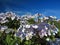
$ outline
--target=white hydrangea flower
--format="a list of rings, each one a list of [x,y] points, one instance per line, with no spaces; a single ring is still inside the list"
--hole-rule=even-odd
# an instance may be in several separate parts
[[[27,40],[31,39],[33,35],[32,36],[33,32],[29,32],[31,33],[27,33],[26,36],[26,40]]]
[[[45,35],[46,36],[47,36],[46,32]]]
[[[48,35],[51,36],[51,32],[49,31],[48,30]]]
[[[42,38],[46,35],[44,33],[40,32],[39,33],[40,38]]]
[[[3,32],[5,30],[0,30]]]
[[[11,30],[6,30],[5,33],[9,33],[10,31]]]
[[[18,45],[18,43],[15,44]]]
[[[44,36],[44,34],[40,35],[40,38],[43,38]]]
[[[25,28],[23,28],[22,31],[23,33],[25,30]]]
[[[10,18],[13,20],[15,19],[15,16]]]
[[[47,38],[46,37],[46,41],[49,41],[51,39]]]
[[[32,35],[34,33],[32,31],[26,34]]]
[[[59,31],[58,28],[56,28],[57,32]]]
[[[26,25],[26,28],[30,28],[30,25]]]
[[[44,17],[44,19],[50,19],[48,17]]]
[[[55,35],[55,33],[52,34]]]
[[[26,40],[29,40],[29,36],[30,35],[26,34]]]
[[[53,32],[55,32],[57,35],[58,31],[57,30]]]
[[[16,33],[14,35],[16,38]]]
[[[45,25],[45,29],[48,30],[48,29]]]
[[[32,25],[33,28],[37,29],[39,27],[36,25]]]
[[[51,33],[48,33],[49,36],[51,36]]]
[[[25,38],[25,36],[24,38],[22,33],[19,37],[21,38],[21,41]]]
[[[22,37],[24,35],[22,34],[18,37]]]

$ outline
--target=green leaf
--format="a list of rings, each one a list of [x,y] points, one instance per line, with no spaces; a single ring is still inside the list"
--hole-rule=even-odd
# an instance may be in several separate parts
[[[17,40],[15,39],[9,44],[11,45],[15,45]]]
[[[11,36],[9,35],[6,36],[6,41],[8,45],[10,45],[11,40]]]

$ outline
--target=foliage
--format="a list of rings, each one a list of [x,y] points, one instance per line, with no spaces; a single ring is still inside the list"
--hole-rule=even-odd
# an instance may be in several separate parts
[[[51,20],[45,20],[44,23],[42,23],[43,24],[43,26],[40,25],[39,29],[40,31],[37,31],[38,29],[36,29],[38,26],[36,25],[33,26],[34,28],[29,28],[30,26],[32,27],[31,25],[28,25],[26,26],[27,27],[26,30],[25,29],[22,29],[23,27],[21,29],[18,30],[20,31],[19,33],[18,32],[15,32],[18,31],[17,29],[20,28],[19,26],[20,26],[20,20],[18,20],[16,18],[13,20],[11,18],[7,18],[8,22],[2,24],[0,23],[1,26],[8,26],[8,30],[10,27],[11,29],[15,29],[16,31],[13,32],[5,33],[5,31],[2,32],[0,31],[0,45],[47,45],[47,41],[46,38],[49,38],[49,40],[55,41],[55,38],[58,38],[59,37],[60,38],[60,23],[56,21],[51,21]],[[49,24],[53,24],[54,23],[54,25],[59,29],[59,32],[56,34],[56,36],[55,35],[51,35],[49,36],[47,32],[48,29],[47,26],[46,26],[49,23]],[[28,40],[26,40],[26,37],[22,41],[21,38],[17,36],[15,36],[16,33],[20,34],[20,32],[21,32],[22,34],[27,34],[27,37],[29,37],[29,36],[32,37],[31,39]],[[28,24],[37,24],[33,18],[31,18],[27,20]],[[32,36],[32,34],[29,33],[30,35],[28,35],[28,33],[26,33],[26,32],[28,32],[28,31],[32,31],[34,35],[36,33],[37,34]],[[44,27],[44,29],[43,30],[40,30],[41,27],[43,28]],[[47,24],[46,25],[44,25],[46,21]],[[39,35],[44,36],[42,38]],[[46,26],[46,30],[44,26]],[[24,33],[24,30],[25,30],[25,33]],[[35,29],[37,32],[35,32]],[[23,30],[23,32],[21,32]],[[47,33],[47,35],[45,35]],[[54,33],[52,32],[52,33]],[[41,33],[39,34],[39,33]],[[44,34],[42,35],[42,34]],[[25,27],[24,27],[25,28]],[[28,28],[29,28],[29,29]],[[44,33],[43,33],[44,32]],[[46,32],[46,33],[45,32]],[[20,35],[19,35],[20,36]],[[26,36],[26,35],[25,35]],[[23,37],[23,36],[22,37]]]
[[[11,18],[7,18],[9,22],[7,22],[1,25],[9,26],[7,27],[9,28],[18,29],[20,25],[20,20],[17,20],[16,17],[13,21]]]
[[[27,20],[29,24],[35,24],[36,23],[32,17],[31,19]]]

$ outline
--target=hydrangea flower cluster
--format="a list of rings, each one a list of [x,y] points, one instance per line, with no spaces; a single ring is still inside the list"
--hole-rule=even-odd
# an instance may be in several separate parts
[[[21,27],[20,27],[17,32],[16,35],[17,36],[18,36],[23,40],[25,37],[26,39],[27,40],[31,39],[34,34],[33,28],[29,25],[25,25]]]
[[[38,31],[40,38],[41,38],[45,36],[49,36],[54,35],[58,33],[58,28],[53,25],[52,25],[45,23],[41,23],[41,25],[40,23],[38,27]]]
[[[26,38],[26,40],[28,40],[32,38],[32,36],[37,35],[35,32],[37,32],[41,39],[42,38],[45,36],[48,37],[46,36],[51,36],[53,34],[54,35],[58,33],[58,28],[57,28],[53,25],[51,25],[47,23],[41,22],[43,23],[41,23],[37,25],[24,25],[21,27],[19,27],[19,28],[15,35],[21,38],[22,40]]]

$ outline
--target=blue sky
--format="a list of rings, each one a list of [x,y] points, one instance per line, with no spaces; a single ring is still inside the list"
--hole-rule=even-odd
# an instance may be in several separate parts
[[[0,0],[0,12],[12,11],[16,13],[17,14],[21,15],[28,14],[32,14],[32,15],[36,13],[41,13],[47,16],[53,15],[54,16],[58,16],[56,17],[60,18],[60,1],[58,0]]]

